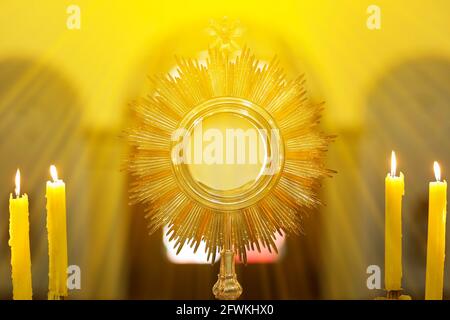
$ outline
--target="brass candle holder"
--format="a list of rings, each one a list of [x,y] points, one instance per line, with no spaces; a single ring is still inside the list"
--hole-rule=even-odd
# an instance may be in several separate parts
[[[386,290],[386,297],[378,297],[374,300],[412,300],[412,298],[411,296],[402,294],[403,290]]]

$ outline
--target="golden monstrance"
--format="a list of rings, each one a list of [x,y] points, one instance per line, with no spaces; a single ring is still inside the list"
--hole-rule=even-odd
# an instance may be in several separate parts
[[[213,25],[212,32],[216,37],[208,51],[208,58],[204,62],[193,59],[177,59],[177,75],[156,76],[152,78],[154,90],[149,96],[133,103],[136,119],[127,134],[132,150],[128,163],[128,169],[135,179],[131,189],[131,201],[147,204],[150,233],[167,225],[169,234],[179,252],[185,244],[197,250],[201,242],[205,241],[208,258],[213,262],[217,254],[221,254],[220,271],[213,292],[217,299],[236,299],[243,293],[234,271],[235,255],[246,264],[246,250],[258,250],[262,247],[278,252],[274,240],[277,233],[300,233],[302,216],[320,203],[318,191],[322,177],[331,175],[332,171],[324,167],[325,154],[331,137],[321,132],[318,125],[322,107],[308,102],[303,76],[291,81],[287,79],[276,59],[263,65],[248,48],[240,49],[233,39],[239,34],[237,26],[228,23]]]

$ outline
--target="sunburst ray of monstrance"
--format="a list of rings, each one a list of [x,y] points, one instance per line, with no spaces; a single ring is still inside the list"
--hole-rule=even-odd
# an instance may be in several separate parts
[[[217,253],[221,254],[220,272],[212,293],[219,299],[237,299],[243,291],[234,272],[235,253],[245,263],[247,250],[260,250],[261,246],[278,252],[274,240],[277,234],[300,233],[303,214],[320,204],[318,190],[322,178],[333,173],[324,166],[325,153],[331,137],[321,132],[318,126],[322,106],[309,103],[302,77],[292,81],[287,80],[276,58],[264,66],[246,48],[232,56],[225,40],[218,45],[211,46],[207,60],[203,63],[196,60],[178,59],[177,77],[172,75],[153,77],[154,92],[147,97],[133,103],[136,119],[127,134],[132,150],[127,163],[128,171],[136,178],[131,189],[131,201],[147,204],[150,233],[168,224],[171,240],[175,239],[178,252],[187,244],[196,250],[204,240],[208,257],[213,262]]]

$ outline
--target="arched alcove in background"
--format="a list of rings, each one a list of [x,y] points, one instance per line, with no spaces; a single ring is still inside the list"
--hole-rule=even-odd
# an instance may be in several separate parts
[[[130,227],[130,247],[129,254],[130,282],[129,292],[130,298],[143,299],[208,299],[212,297],[211,288],[217,279],[218,265],[174,264],[169,261],[163,245],[161,230],[148,237],[146,226],[147,222],[144,218],[145,206],[132,206],[132,221]],[[271,264],[257,264],[238,267],[238,278],[244,289],[243,298],[250,299],[277,299],[316,298],[320,296],[318,266],[319,262],[318,245],[320,216],[313,213],[305,222],[305,235],[287,237],[286,254],[279,262]],[[131,92],[136,92],[136,97],[149,93],[151,83],[146,78],[151,75],[170,72],[176,65],[175,55],[183,57],[194,58],[204,57],[210,40],[206,32],[205,21],[183,26],[174,34],[169,34],[159,42],[153,43],[147,54],[137,66],[134,77],[129,82]],[[247,44],[259,59],[269,61],[276,55],[280,58],[281,64],[291,78],[311,70],[284,38],[274,31],[249,21],[241,21],[245,28],[243,39],[238,40],[240,44]],[[323,100],[315,74],[305,73],[311,99],[316,102]]]
[[[450,169],[450,72],[450,60],[438,57],[421,57],[397,65],[379,79],[369,92],[365,112],[365,125],[359,143],[359,156],[362,179],[367,186],[369,198],[363,195],[359,208],[364,217],[363,228],[369,230],[365,238],[368,261],[384,266],[384,179],[389,169],[390,150],[396,150],[398,162],[398,169],[405,174],[405,196],[403,200],[403,285],[407,293],[416,298],[424,298],[428,210],[428,182],[434,180],[432,165],[434,160],[439,161],[443,169],[443,176],[448,180]],[[446,268],[445,289],[444,295],[448,298],[450,294],[449,277],[449,268]]]
[[[12,297],[9,238],[9,211],[8,207],[9,195],[14,189],[14,178],[16,170],[20,167],[22,178],[22,192],[28,194],[30,207],[30,235],[32,266],[33,289],[35,298],[46,298],[48,285],[48,245],[47,240],[45,186],[49,176],[49,166],[54,163],[67,184],[69,264],[81,265],[84,233],[86,226],[86,204],[87,198],[83,190],[88,173],[86,169],[87,152],[85,140],[80,129],[82,111],[78,94],[72,84],[56,69],[42,64],[33,59],[11,57],[0,61],[0,155],[1,159],[0,178],[0,261],[0,297],[5,300]]]

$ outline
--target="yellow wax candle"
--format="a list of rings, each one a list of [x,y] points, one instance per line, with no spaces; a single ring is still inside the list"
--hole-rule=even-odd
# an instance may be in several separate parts
[[[385,289],[389,291],[394,291],[401,290],[402,270],[402,198],[404,194],[404,177],[402,173],[398,176],[396,176],[396,160],[394,151],[392,151],[391,162],[391,171],[387,176],[385,180]]]
[[[11,251],[12,281],[13,287],[13,300],[32,300],[32,294],[31,261],[30,256],[29,225],[28,198],[26,194],[20,196],[20,171],[17,169],[16,179],[15,199],[11,193],[9,202],[10,214],[10,222],[9,231],[10,235],[9,244]]]
[[[52,300],[67,296],[68,295],[67,286],[67,268],[68,264],[67,247],[66,218],[66,206],[65,183],[58,179],[56,168],[52,165],[50,170],[53,181],[48,181],[46,187],[47,209],[48,248],[49,250],[49,286],[48,299]]]
[[[426,287],[425,298],[428,300],[442,300],[443,294],[443,281],[444,271],[446,231],[446,217],[447,195],[447,181],[441,181],[441,176],[439,164],[434,161],[434,169],[436,178],[436,182],[430,182],[429,187],[429,206],[428,229],[427,257],[426,272]]]

